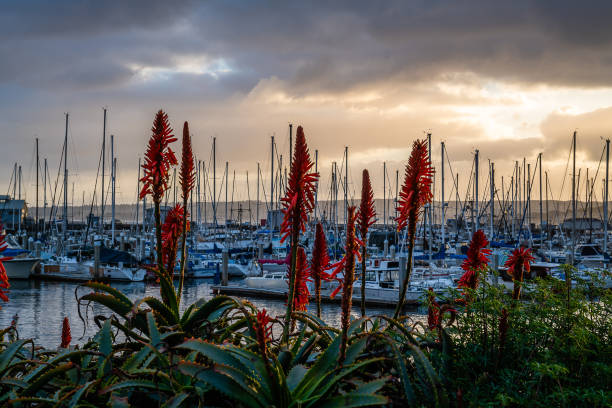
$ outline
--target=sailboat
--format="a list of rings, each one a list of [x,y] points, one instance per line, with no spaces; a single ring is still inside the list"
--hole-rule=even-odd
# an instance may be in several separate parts
[[[144,281],[146,276],[146,270],[140,267],[136,261],[130,257],[126,260],[120,256],[127,255],[124,251],[110,250],[102,246],[94,250],[94,254],[99,250],[99,255],[98,263],[91,259],[84,259],[83,255],[88,251],[82,245],[77,245],[76,257],[68,256],[68,245],[73,240],[68,238],[67,205],[67,192],[68,180],[67,155],[69,116],[66,112],[66,119],[63,158],[64,166],[64,206],[62,239],[58,239],[57,244],[58,254],[50,257],[42,263],[38,277],[49,279],[54,279],[78,281],[88,281],[93,279],[102,280],[140,282]],[[106,121],[106,109],[104,109],[104,120],[102,150],[103,159],[105,155]],[[112,184],[114,190],[114,183],[115,167],[114,158],[112,158]],[[104,166],[102,166],[102,176],[104,180]],[[103,217],[101,223],[103,234]],[[113,252],[108,257],[104,255]],[[104,206],[102,203],[102,215]]]

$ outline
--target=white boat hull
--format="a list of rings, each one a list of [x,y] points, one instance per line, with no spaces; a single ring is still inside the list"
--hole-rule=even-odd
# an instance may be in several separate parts
[[[3,262],[9,280],[20,279],[29,279],[29,278],[37,264],[40,262],[40,258],[32,258],[29,257],[25,258],[14,258],[10,260]]]

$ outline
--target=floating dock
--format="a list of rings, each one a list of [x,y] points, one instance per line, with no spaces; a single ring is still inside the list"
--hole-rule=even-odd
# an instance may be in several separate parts
[[[240,285],[215,285],[210,287],[214,294],[222,294],[234,296],[245,297],[286,300],[288,294],[286,290],[263,288],[252,287]],[[366,288],[366,306],[388,308],[395,308],[397,304],[399,296],[398,290],[392,289],[376,289]],[[422,292],[409,291],[406,295],[405,306],[410,306],[415,307],[421,304]],[[342,298],[341,293],[332,298],[329,290],[322,290],[321,299],[322,303],[340,303]],[[361,295],[358,287],[353,294],[353,305],[361,305]],[[315,299],[312,295],[311,301]]]

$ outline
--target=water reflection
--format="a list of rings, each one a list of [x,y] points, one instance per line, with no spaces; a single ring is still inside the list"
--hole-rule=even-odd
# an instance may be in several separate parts
[[[82,295],[88,292],[88,288],[79,288],[79,284],[66,282],[31,281],[12,281],[8,303],[3,303],[0,312],[0,329],[9,326],[14,315],[18,315],[18,330],[21,338],[34,338],[37,344],[50,348],[55,348],[60,344],[62,320],[66,316],[70,319],[73,342],[82,343],[97,332],[97,327],[93,321],[93,316],[99,314],[108,315],[110,310],[96,304],[89,311],[89,317],[87,326],[79,319],[75,292],[78,288],[77,295]],[[120,290],[133,301],[147,296],[159,297],[159,288],[156,284],[134,283],[113,283],[113,287]],[[200,298],[210,299],[212,281],[200,280],[186,283],[183,301],[181,305],[182,310]],[[285,313],[285,302],[280,300],[258,299],[248,299],[259,308],[265,307],[272,316]],[[322,309],[322,319],[332,326],[340,326],[340,308],[338,304],[323,304]],[[368,315],[384,314],[391,315],[393,310],[378,308],[368,308]],[[359,308],[353,308],[352,313],[354,317],[360,316]],[[422,318],[422,312],[415,309],[414,313],[416,318]],[[311,303],[309,311],[315,313],[315,306]]]

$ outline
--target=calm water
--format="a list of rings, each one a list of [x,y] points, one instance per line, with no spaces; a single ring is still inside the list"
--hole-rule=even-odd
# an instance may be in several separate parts
[[[72,331],[73,342],[82,343],[98,331],[97,327],[93,321],[93,315],[98,314],[109,315],[109,310],[96,304],[90,312],[86,327],[79,318],[75,293],[82,295],[89,292],[89,288],[79,288],[79,284],[67,282],[52,282],[29,280],[31,281],[12,281],[8,303],[2,303],[0,313],[0,328],[9,326],[14,315],[18,315],[18,329],[20,338],[34,338],[38,345],[51,348],[57,347],[60,342],[62,321],[65,316],[69,318]],[[211,281],[201,280],[186,283],[181,310],[201,298],[211,299]],[[159,296],[159,286],[149,283],[114,283],[112,286],[120,290],[133,300],[141,299],[146,296]],[[280,300],[258,299],[251,298],[250,301],[259,308],[265,307],[272,316],[285,313],[285,303]],[[339,326],[340,318],[340,308],[338,304],[323,304],[322,309],[322,318],[330,325]],[[368,315],[383,314],[392,314],[392,309],[368,308]],[[358,308],[354,308],[352,314],[356,317],[360,315]],[[315,312],[315,307],[311,303],[310,310]],[[86,312],[82,307],[82,313]]]

